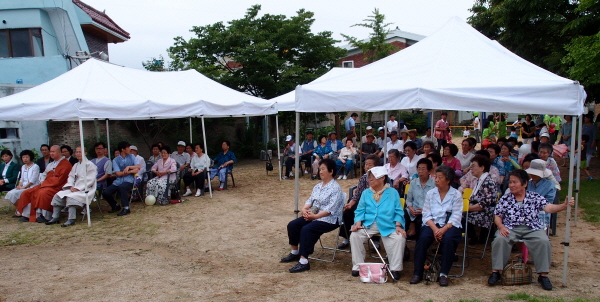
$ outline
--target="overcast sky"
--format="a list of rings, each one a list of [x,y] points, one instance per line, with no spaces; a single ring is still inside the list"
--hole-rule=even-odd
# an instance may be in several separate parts
[[[427,36],[434,32],[453,16],[466,20],[471,14],[468,10],[473,4],[475,0],[310,0],[210,0],[82,0],[86,3],[101,11],[105,10],[112,19],[131,35],[130,41],[109,45],[110,61],[117,64],[142,69],[142,62],[162,54],[167,59],[166,49],[173,45],[173,38],[180,35],[187,39],[192,36],[189,31],[192,27],[205,25],[242,18],[246,11],[251,5],[262,4],[261,14],[282,14],[288,16],[295,15],[297,10],[303,8],[314,13],[313,32],[332,31],[335,39],[343,41],[339,44],[346,44],[339,33],[343,33],[362,39],[368,37],[369,30],[361,27],[350,27],[354,24],[360,23],[371,14],[374,8],[379,8],[380,12],[386,16],[386,22],[395,23],[389,27],[393,29],[397,26],[402,30]]]

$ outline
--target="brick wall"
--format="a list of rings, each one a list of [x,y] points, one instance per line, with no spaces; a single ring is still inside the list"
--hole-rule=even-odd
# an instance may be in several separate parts
[[[347,61],[354,61],[354,68],[359,68],[369,64],[368,60],[365,59],[367,54],[361,53],[353,55],[349,56],[343,58],[338,61],[339,66],[342,66],[342,62]],[[394,41],[389,44],[391,44],[399,48],[400,49],[392,52],[393,53],[394,53],[407,47],[407,44],[399,41]]]
[[[105,40],[97,36],[87,32],[84,32],[84,36],[89,49],[90,53],[97,52],[101,52],[99,51],[106,53],[107,55],[109,54],[108,49],[108,42]],[[93,57],[99,58],[99,54],[94,54]]]

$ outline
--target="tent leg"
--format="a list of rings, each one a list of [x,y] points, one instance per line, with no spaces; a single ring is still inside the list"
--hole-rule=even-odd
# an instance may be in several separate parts
[[[203,135],[204,147],[205,154],[208,154],[206,139],[205,127],[204,116],[202,116],[201,119]],[[208,175],[208,183],[210,198],[212,198],[212,190],[211,181],[210,170],[209,168]],[[201,188],[202,190],[205,188]]]
[[[575,137],[573,134],[571,137],[571,145],[569,171],[569,176],[568,191],[567,198],[571,198],[573,195],[573,177],[574,168],[573,164],[575,159],[575,148],[574,150],[575,142]],[[567,283],[568,263],[568,257],[569,245],[565,243],[564,248],[563,270],[562,279],[562,283],[565,287]],[[566,222],[565,237],[564,242],[569,244],[570,236],[570,229],[571,207],[568,205],[566,213]],[[579,121],[581,121],[581,117],[579,117]],[[576,120],[571,123],[578,121]],[[578,117],[573,117],[576,119]],[[581,152],[581,150],[578,151]]]
[[[192,144],[192,133],[193,135],[192,130],[192,117],[189,117],[189,122],[190,138],[190,144]]]
[[[299,145],[300,144],[296,143],[295,158],[295,170],[296,172],[294,176],[295,176],[295,210],[296,218],[298,217],[299,209],[298,211],[299,203],[299,177],[300,171],[299,152]],[[296,138],[299,137],[300,127],[300,113],[296,111],[296,121],[295,134]]]
[[[280,146],[279,137],[279,129],[278,118],[278,114],[275,114],[276,120],[276,136],[277,150],[278,166],[279,176],[279,180],[282,181],[281,160]]]
[[[82,121],[83,120],[79,119],[79,123],[80,141],[81,145],[82,159],[81,164],[83,164],[85,168],[86,166],[87,158],[85,152],[84,145],[83,132],[83,128]],[[91,222],[89,206],[88,198],[88,194],[86,192],[85,196],[86,196],[85,204],[86,202],[86,207],[87,217],[88,227],[91,227]],[[86,170],[86,175],[87,173],[87,168]],[[84,176],[85,180],[86,176]]]
[[[108,152],[107,157],[110,159],[111,154],[110,139],[109,123],[109,119],[106,119],[106,128],[107,142],[107,146]]]
[[[575,205],[574,222],[574,226],[576,226],[578,222],[578,208],[579,194],[581,178],[580,176],[581,162],[577,160],[576,176],[577,180],[576,184],[575,197]],[[578,129],[577,133],[578,137],[576,141],[581,142],[582,138],[583,117],[581,115],[578,120]],[[579,152],[581,152],[581,143],[580,143],[578,147]],[[573,144],[573,142],[571,146],[575,146]]]
[[[387,133],[388,135],[387,127],[388,111],[386,110],[384,114],[384,149],[383,160],[384,158],[383,164],[385,165],[387,162],[387,136],[388,138]]]

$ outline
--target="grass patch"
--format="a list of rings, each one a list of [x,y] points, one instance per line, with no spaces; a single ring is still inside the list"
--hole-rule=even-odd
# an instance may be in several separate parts
[[[598,193],[598,188],[597,190],[599,180],[594,180],[590,181],[586,180],[581,180],[579,197],[578,206],[583,209],[582,218],[587,221],[596,225],[600,225],[600,200],[596,194]],[[560,200],[563,202],[568,192],[568,181],[562,181],[561,185],[563,189],[560,192]],[[575,191],[575,183],[573,188]]]
[[[10,233],[7,237],[0,240],[0,246],[20,245],[23,244],[37,244],[41,241],[39,234],[36,234],[36,232],[27,232],[19,231]]]
[[[514,301],[537,302],[599,302],[600,298],[588,299],[581,298],[577,298],[572,300],[566,300],[562,298],[557,298],[545,296],[531,296],[525,293],[519,292],[521,293],[516,293],[507,295],[507,300]]]

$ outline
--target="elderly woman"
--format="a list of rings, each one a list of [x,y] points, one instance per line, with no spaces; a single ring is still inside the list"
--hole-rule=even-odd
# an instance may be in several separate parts
[[[20,168],[18,164],[12,161],[13,155],[11,151],[7,149],[5,149],[0,152],[2,160],[0,164],[0,192],[5,191],[9,191],[15,188],[16,183],[18,176],[19,170]]]
[[[500,148],[500,159],[504,164],[504,168],[507,173],[508,173],[514,170],[522,168],[519,166],[518,161],[514,156],[512,156],[511,150],[513,149],[511,144],[507,142],[503,144]]]
[[[417,171],[417,164],[421,157],[420,155],[416,155],[417,150],[417,146],[415,142],[409,141],[404,144],[404,153],[406,156],[402,159],[400,163],[408,169],[409,179],[416,177]]]
[[[319,143],[313,152],[314,158],[314,160],[312,164],[312,170],[313,172],[312,179],[316,179],[317,178],[317,174],[319,171],[319,162],[323,159],[329,158],[329,157],[333,151],[332,151],[331,147],[327,144],[327,138],[325,135],[321,135],[318,139]]]
[[[197,143],[194,146],[194,156],[191,156],[190,166],[187,173],[183,177],[186,188],[186,192],[183,196],[190,196],[192,193],[190,189],[191,182],[194,182],[196,187],[196,192],[195,197],[201,196],[203,191],[205,187],[205,180],[207,176],[207,172],[210,167],[210,159],[208,155],[204,153],[203,146]]]
[[[566,198],[564,204],[552,204],[539,194],[526,190],[528,184],[529,176],[524,170],[515,170],[509,174],[509,186],[510,192],[504,195],[497,204],[495,212],[495,223],[498,229],[496,236],[492,244],[492,272],[487,283],[494,286],[501,278],[501,273],[510,256],[512,245],[519,240],[523,240],[535,262],[536,271],[539,275],[538,280],[544,290],[552,290],[552,284],[547,276],[549,271],[551,260],[551,243],[544,230],[544,225],[538,217],[538,212],[543,210],[548,213],[556,213],[574,205],[574,198]]]
[[[387,170],[387,174],[389,178],[393,181],[393,187],[398,190],[402,187],[401,186],[408,182],[409,174],[408,176],[408,171],[405,166],[400,163],[400,154],[399,150],[395,149],[390,149],[388,152],[388,163],[384,166]]]
[[[455,188],[459,188],[459,179],[462,175],[462,167],[460,161],[455,157],[458,153],[458,147],[454,144],[447,144],[443,149],[443,165],[448,166],[454,170],[455,172],[454,182],[452,183]]]
[[[308,256],[314,252],[314,246],[322,234],[333,231],[339,226],[342,221],[342,209],[344,205],[343,194],[339,185],[334,179],[336,172],[336,163],[331,159],[324,159],[320,161],[319,172],[322,181],[314,187],[311,195],[307,201],[301,211],[302,217],[296,219],[289,222],[287,227],[289,242],[291,247],[291,251],[289,255],[281,259],[281,262],[286,263],[295,261],[299,261],[295,266],[289,269],[290,273],[295,273],[310,270],[310,265],[308,261]]]
[[[471,159],[471,173],[477,180],[476,184],[473,188],[472,194],[469,198],[469,214],[467,224],[468,230],[468,234],[470,238],[470,244],[485,243],[489,228],[491,227],[495,202],[497,198],[497,191],[498,187],[496,183],[493,179],[490,173],[490,168],[491,164],[489,158],[482,155],[477,155]],[[475,231],[475,227],[481,227],[479,238]]]
[[[358,151],[353,146],[352,140],[346,140],[345,147],[340,150],[339,156],[336,162],[337,171],[341,171],[342,166],[346,167],[345,168],[344,175],[339,175],[338,180],[342,179],[346,180],[348,175],[352,170],[354,166],[354,158]]]
[[[441,266],[438,281],[441,286],[448,286],[448,274],[454,260],[456,249],[462,237],[461,225],[461,221],[463,209],[463,201],[462,196],[459,191],[451,187],[450,185],[454,178],[455,174],[453,169],[447,166],[441,166],[436,169],[435,188],[427,192],[423,208],[422,215],[423,225],[421,229],[421,233],[415,249],[414,264],[414,274],[410,281],[410,284],[416,284],[421,282],[423,278],[425,259],[427,251],[434,241],[440,242]]]
[[[23,150],[20,154],[21,160],[24,164],[21,168],[20,176],[20,180],[17,186],[13,190],[9,191],[5,197],[5,199],[10,200],[11,204],[16,204],[21,195],[23,191],[39,184],[39,179],[40,169],[38,165],[33,162],[34,158],[34,153],[30,150]],[[18,214],[14,216],[20,216],[20,213],[16,213]]]
[[[406,198],[406,211],[405,216],[406,226],[408,226],[408,232],[407,236],[411,237],[414,236],[419,237],[420,233],[420,228],[422,224],[422,215],[423,205],[427,192],[436,187],[435,186],[434,179],[430,177],[431,172],[433,169],[433,163],[428,159],[420,159],[417,164],[417,171],[418,177],[412,180]]]
[[[168,192],[166,192],[168,179],[170,177],[175,178],[176,175],[169,175],[169,174],[177,171],[177,164],[174,159],[170,157],[171,151],[168,146],[163,146],[160,153],[161,155],[161,159],[157,160],[151,169],[151,172],[157,176],[148,181],[147,186],[147,195],[154,195],[158,204],[164,205],[168,204]]]
[[[383,167],[374,167],[369,170],[368,175],[369,189],[365,190],[362,195],[355,213],[355,222],[351,229],[352,233],[350,237],[353,267],[352,268],[352,276],[359,276],[359,263],[363,263],[365,258],[365,250],[364,243],[368,238],[367,234],[360,229],[365,228],[369,235],[380,234],[388,256],[390,268],[393,278],[396,282],[400,277],[400,272],[403,268],[402,262],[406,240],[406,233],[404,229],[404,216],[398,192],[392,188],[387,184],[387,170]]]
[[[430,160],[431,161],[433,166],[432,167],[430,174],[430,178],[434,179],[435,181],[437,167],[438,167],[442,165],[442,157],[437,153],[429,153],[426,158]]]
[[[471,165],[471,160],[475,155],[473,151],[474,145],[470,139],[464,139],[462,142],[461,146],[462,150],[461,151],[457,153],[456,157],[459,161],[461,165],[461,167],[463,171],[463,175],[467,173],[469,171],[470,163]]]

